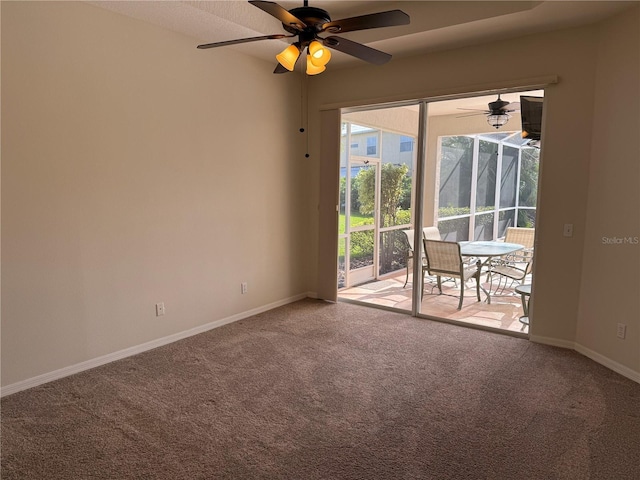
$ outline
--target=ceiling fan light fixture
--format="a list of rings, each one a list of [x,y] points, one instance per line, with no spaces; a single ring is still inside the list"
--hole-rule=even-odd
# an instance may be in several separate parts
[[[275,56],[278,62],[273,74],[281,74],[294,71],[302,53],[306,50],[313,58],[306,60],[313,65],[307,67],[307,74],[312,75],[323,72],[332,55],[327,48],[331,48],[371,64],[381,65],[391,60],[391,55],[354,41],[332,35],[325,38],[319,35],[326,33],[332,34],[403,25],[409,25],[410,16],[398,9],[368,14],[333,21],[328,12],[320,8],[310,7],[308,0],[304,0],[302,7],[287,9],[273,1],[249,0],[249,3],[280,21],[286,33],[271,34],[210,43],[198,45],[197,49],[207,49],[266,40],[276,40],[297,37],[297,41]]]
[[[487,123],[493,127],[497,129],[503,126],[508,122],[510,118],[509,114],[504,113],[502,114],[491,114],[487,116]]]
[[[277,55],[276,56],[277,61],[285,68],[290,71],[293,71],[296,63],[300,55],[300,47],[297,42],[290,45]]]
[[[327,66],[323,65],[315,65],[312,60],[312,55],[307,55],[307,63],[306,74],[309,75],[316,75],[325,71]]]
[[[325,66],[329,61],[331,57],[331,54],[329,49],[325,47],[318,41],[315,40],[310,43],[308,48],[311,60],[314,66],[318,67]]]

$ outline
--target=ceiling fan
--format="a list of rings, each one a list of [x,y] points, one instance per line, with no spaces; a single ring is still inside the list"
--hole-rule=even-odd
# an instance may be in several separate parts
[[[248,2],[281,21],[284,29],[288,34],[276,34],[197,45],[198,49],[205,49],[264,40],[299,37],[297,40],[275,57],[279,62],[273,73],[283,73],[293,71],[301,53],[307,48],[307,75],[314,75],[324,71],[331,55],[329,49],[333,49],[377,65],[385,64],[391,59],[391,55],[356,42],[334,35],[321,38],[320,34],[331,34],[409,24],[411,18],[402,10],[394,10],[353,17],[332,21],[328,12],[322,9],[308,6],[308,0],[303,1],[304,6],[286,10],[275,2],[251,0]]]
[[[458,108],[461,110],[474,110],[480,112],[462,116],[480,115],[481,114],[487,115],[487,122],[492,126],[498,129],[507,123],[511,116],[512,115],[509,114],[520,110],[520,102],[508,102],[501,99],[501,95],[499,93],[498,99],[492,102],[488,103],[488,110],[483,110],[463,108]]]

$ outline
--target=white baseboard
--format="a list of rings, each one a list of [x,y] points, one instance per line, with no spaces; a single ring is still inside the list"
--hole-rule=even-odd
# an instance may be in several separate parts
[[[632,369],[610,359],[580,344],[576,343],[575,350],[583,355],[620,374],[640,384],[640,372],[632,370]]]
[[[546,337],[535,335],[530,335],[529,339],[533,342],[563,348],[575,350],[575,342],[550,337]]]
[[[306,292],[218,320],[181,332],[89,360],[5,386],[0,389],[0,397],[6,396],[100,366],[118,360],[138,354],[192,336],[223,326],[306,298],[317,298],[316,292]],[[531,335],[530,340],[534,342],[574,350],[626,377],[640,384],[640,372],[635,371],[575,342],[548,337]]]
[[[640,373],[614,361],[605,356],[594,351],[578,343],[569,341],[546,337],[531,335],[530,340],[534,342],[563,348],[571,349],[612,370],[640,384]]]
[[[218,320],[161,338],[92,359],[5,386],[0,389],[0,397],[2,397],[75,374],[118,360],[138,354],[189,337],[262,313],[284,305],[298,301],[316,295],[312,292],[307,292],[290,297]]]

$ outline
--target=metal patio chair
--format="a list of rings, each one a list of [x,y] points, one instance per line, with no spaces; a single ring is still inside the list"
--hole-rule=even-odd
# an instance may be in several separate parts
[[[531,273],[533,265],[535,228],[509,227],[506,232],[505,238],[505,242],[523,245],[524,249],[518,251],[495,259],[490,263],[487,273],[487,281],[490,285],[490,290],[492,290],[494,279],[497,278],[498,284],[495,291],[503,290],[510,284],[518,283],[520,285],[524,284],[527,276]]]
[[[466,281],[474,277],[476,281],[476,292],[478,301],[481,301],[480,292],[480,272],[476,266],[468,266],[464,264],[460,251],[460,245],[456,242],[423,239],[426,258],[426,264],[422,269],[430,275],[435,275],[437,278],[437,285],[441,295],[442,293],[441,281],[442,276],[460,279],[461,283],[458,310],[462,309]]]
[[[408,261],[414,259],[414,238],[415,230],[412,229],[408,230],[401,230],[405,235],[408,247],[406,254],[406,278],[403,287],[404,289],[408,282],[410,266],[410,262]],[[440,232],[436,226],[432,226],[423,228],[423,239],[441,240]],[[423,268],[426,263],[426,259],[423,252],[422,257],[422,262]],[[424,274],[424,267],[423,272]]]
[[[410,269],[410,262],[414,257],[415,248],[414,247],[414,240],[415,230],[411,229],[401,231],[404,233],[408,248],[405,255],[406,261],[406,278],[404,283],[403,288],[405,288],[408,282],[409,273]],[[423,255],[422,262],[424,266],[426,260]]]

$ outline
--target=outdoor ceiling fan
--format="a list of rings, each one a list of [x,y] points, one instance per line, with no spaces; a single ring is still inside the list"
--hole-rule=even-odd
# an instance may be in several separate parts
[[[492,102],[488,103],[488,110],[483,110],[463,108],[458,108],[461,110],[474,110],[480,112],[462,116],[481,115],[479,114],[487,115],[487,121],[489,124],[497,129],[506,124],[511,117],[510,113],[519,111],[520,107],[520,102],[508,102],[501,99],[501,95],[499,93],[498,99]]]
[[[329,49],[334,49],[373,64],[381,65],[391,60],[391,55],[356,42],[333,35],[323,37],[319,35],[350,32],[360,30],[410,24],[410,17],[402,10],[394,10],[353,17],[332,21],[328,12],[322,9],[308,6],[308,1],[304,0],[304,6],[287,10],[274,2],[250,0],[249,3],[257,7],[281,21],[284,29],[290,34],[276,34],[197,45],[198,49],[205,49],[266,40],[298,37],[297,40],[275,57],[279,62],[273,73],[285,73],[293,70],[301,54],[307,48],[306,67],[306,75],[314,75],[324,71],[331,56]]]

